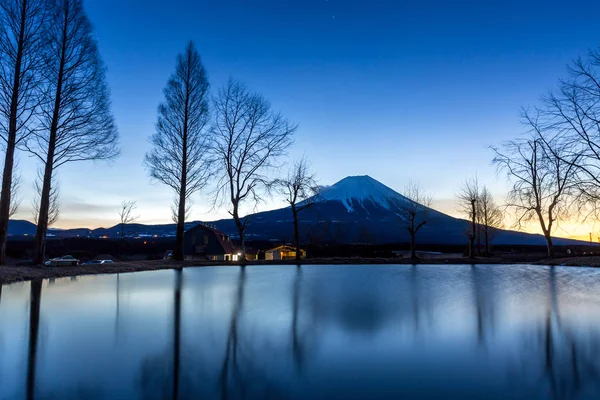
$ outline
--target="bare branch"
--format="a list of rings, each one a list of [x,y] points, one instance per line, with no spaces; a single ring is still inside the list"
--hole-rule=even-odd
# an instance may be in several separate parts
[[[121,204],[121,207],[118,213],[120,220],[121,229],[120,236],[123,240],[125,236],[125,227],[126,225],[134,222],[139,219],[139,215],[134,214],[134,212],[137,208],[137,202],[135,201],[124,200]]]

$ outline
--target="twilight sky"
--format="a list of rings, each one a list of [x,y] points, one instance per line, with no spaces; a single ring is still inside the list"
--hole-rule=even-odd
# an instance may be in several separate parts
[[[176,56],[190,39],[195,42],[208,72],[213,92],[232,75],[269,99],[274,107],[300,125],[290,158],[307,155],[322,184],[332,184],[349,175],[369,175],[400,192],[412,178],[435,197],[434,207],[456,216],[455,195],[462,181],[476,174],[501,200],[508,186],[490,164],[492,153],[487,147],[518,136],[523,130],[519,123],[519,108],[536,104],[540,96],[555,85],[569,61],[600,44],[600,1],[532,1],[274,0],[86,0],[85,5],[96,32],[112,92],[113,110],[121,135],[122,156],[114,162],[70,164],[59,169],[61,215],[57,228],[111,226],[117,223],[118,206],[123,199],[137,200],[142,223],[170,222],[170,206],[174,195],[164,186],[151,183],[143,167],[143,157],[149,147],[148,137],[153,133],[157,106],[163,100],[162,90],[174,68]],[[30,219],[36,161],[21,153],[19,163],[24,179],[22,190],[23,204],[17,218]],[[210,220],[228,216],[225,208],[211,211],[211,196],[195,195],[192,219]],[[591,228],[566,227],[560,236],[587,234]],[[259,205],[259,211],[279,207],[282,203],[276,198]]]

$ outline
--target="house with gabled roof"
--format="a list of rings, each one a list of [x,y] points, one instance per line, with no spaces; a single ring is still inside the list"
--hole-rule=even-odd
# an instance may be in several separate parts
[[[240,252],[235,246],[230,237],[224,233],[216,229],[203,224],[199,224],[185,232],[183,245],[184,257],[187,260],[202,260],[225,261],[237,261],[240,256]]]

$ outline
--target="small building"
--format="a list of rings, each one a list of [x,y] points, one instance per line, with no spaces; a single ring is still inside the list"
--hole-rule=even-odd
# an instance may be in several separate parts
[[[295,247],[283,245],[267,251],[266,250],[265,257],[266,260],[296,260],[296,251]],[[306,251],[300,248],[300,258],[302,259],[306,258]]]
[[[237,261],[240,255],[239,251],[234,246],[229,236],[213,228],[200,224],[185,232],[183,246],[184,258],[187,260],[202,260],[225,261]]]

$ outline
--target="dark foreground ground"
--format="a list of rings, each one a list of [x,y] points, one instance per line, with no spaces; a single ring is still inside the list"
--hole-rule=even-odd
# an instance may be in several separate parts
[[[0,283],[4,284],[14,282],[36,279],[67,277],[82,275],[108,274],[171,269],[186,267],[225,266],[236,266],[241,264],[236,263],[208,262],[197,261],[179,262],[167,260],[120,262],[114,264],[94,265],[84,265],[69,267],[42,267],[9,265],[0,267]],[[393,258],[316,258],[302,261],[302,265],[317,264],[398,264],[415,264],[411,259]],[[426,264],[515,264],[515,260],[506,260],[495,258],[477,258],[473,260],[466,257],[423,259],[418,262]],[[600,267],[600,257],[573,257],[542,260],[537,262],[527,264]],[[246,265],[255,265],[282,264],[295,265],[296,261],[250,261]]]

